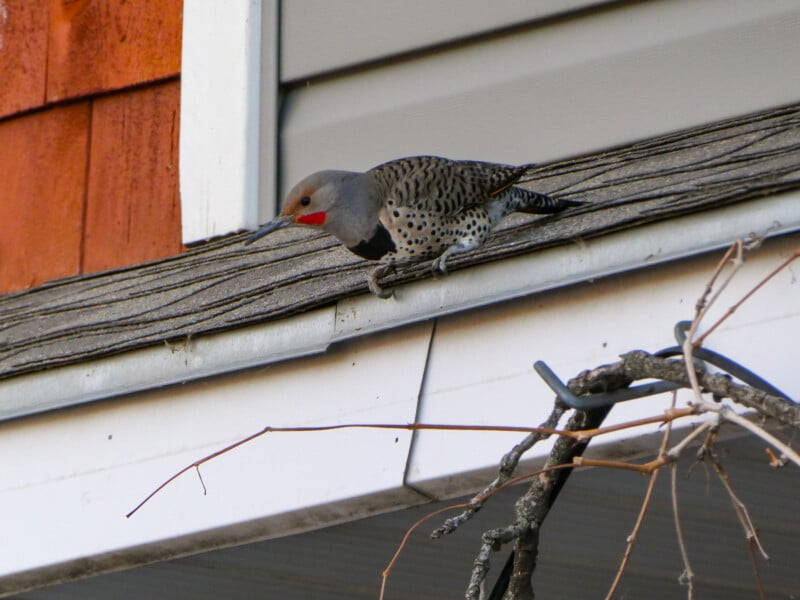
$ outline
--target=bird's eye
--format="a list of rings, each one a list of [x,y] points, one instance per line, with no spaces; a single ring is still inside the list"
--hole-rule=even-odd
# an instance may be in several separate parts
[[[310,204],[311,200],[309,196],[305,196],[301,198],[300,203],[303,206],[307,206]]]

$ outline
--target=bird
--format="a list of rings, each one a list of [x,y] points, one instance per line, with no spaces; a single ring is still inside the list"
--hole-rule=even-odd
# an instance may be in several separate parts
[[[244,243],[249,244],[277,230],[290,226],[301,226],[324,230],[355,254],[365,259],[381,263],[368,277],[368,288],[376,297],[389,298],[394,294],[380,285],[379,279],[394,271],[396,266],[432,259],[431,270],[435,276],[447,274],[447,262],[450,257],[480,247],[503,217],[511,213],[554,214],[586,203],[580,201],[554,198],[516,185],[530,172],[534,164],[516,166],[489,162],[451,159],[435,156],[412,156],[383,163],[364,172],[325,170],[311,174],[295,185],[287,195],[283,209],[277,217],[259,227]]]

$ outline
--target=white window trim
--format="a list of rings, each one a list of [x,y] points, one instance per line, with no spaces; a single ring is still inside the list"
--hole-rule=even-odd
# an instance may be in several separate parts
[[[191,243],[245,228],[252,228],[266,215],[272,214],[275,208],[277,95],[278,87],[278,0],[185,0],[181,88],[180,177],[183,242]]]

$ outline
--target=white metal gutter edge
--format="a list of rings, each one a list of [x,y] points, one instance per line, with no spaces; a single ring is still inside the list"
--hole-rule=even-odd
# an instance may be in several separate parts
[[[518,297],[724,248],[737,238],[773,237],[800,230],[800,191],[783,194],[630,229],[572,245],[558,247],[462,270],[440,280],[425,280],[397,288],[393,300],[380,300],[368,294],[341,300],[336,307],[327,307],[281,320],[188,340],[185,344],[159,345],[114,356],[0,381],[0,421],[140,391],[324,352],[331,343]]]
[[[444,315],[623,272],[634,270],[727,247],[738,238],[752,240],[800,231],[800,190],[637,227],[593,239],[476,266],[454,273],[443,280],[418,282],[396,289],[395,298],[383,301],[364,295],[341,300],[337,306],[335,341]]]
[[[205,377],[324,352],[330,344],[334,327],[335,307],[327,307],[290,318],[194,339],[190,338],[181,343],[166,343],[114,356],[21,376],[0,382],[0,421],[173,384],[180,384]]]

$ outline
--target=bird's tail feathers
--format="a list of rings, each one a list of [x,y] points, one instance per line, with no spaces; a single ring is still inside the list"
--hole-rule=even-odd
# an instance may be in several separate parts
[[[553,214],[561,212],[569,208],[580,206],[587,203],[580,201],[556,198],[543,194],[515,186],[512,190],[513,195],[512,200],[515,211],[531,214]]]

